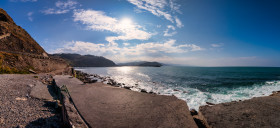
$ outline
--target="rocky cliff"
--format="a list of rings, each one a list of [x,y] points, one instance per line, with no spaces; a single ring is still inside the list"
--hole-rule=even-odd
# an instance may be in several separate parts
[[[21,27],[16,25],[12,18],[7,14],[7,12],[0,8],[0,51],[5,51],[22,52],[27,53],[40,54],[45,56],[47,55],[43,48],[22,28]]]
[[[20,73],[39,72],[50,72],[65,71],[69,66],[66,61],[62,59],[49,57],[43,48],[21,27],[16,25],[12,18],[7,14],[7,12],[0,8],[0,73]]]

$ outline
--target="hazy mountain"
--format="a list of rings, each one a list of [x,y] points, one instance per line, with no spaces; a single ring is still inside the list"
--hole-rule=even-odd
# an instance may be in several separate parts
[[[116,64],[112,61],[108,59],[101,56],[87,55],[73,54],[64,53],[60,54],[53,54],[53,56],[57,56],[66,60],[69,61],[70,65],[76,67],[107,67],[116,66]]]
[[[160,67],[164,65],[158,62],[154,62],[142,61],[136,61],[138,62],[134,62],[122,63],[117,64],[120,66],[147,66],[156,67]]]

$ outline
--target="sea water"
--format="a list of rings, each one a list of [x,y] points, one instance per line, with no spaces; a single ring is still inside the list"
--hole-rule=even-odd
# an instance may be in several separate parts
[[[198,110],[199,106],[206,105],[206,102],[215,103],[213,104],[249,99],[253,97],[268,96],[274,91],[280,91],[280,68],[268,67],[186,67],[174,66],[152,67],[140,67],[126,66],[124,67],[109,67],[101,68],[93,67],[81,68],[77,67],[76,70],[80,70],[87,73],[94,74],[98,74],[102,76],[109,76],[119,83],[123,83],[127,86],[131,86],[133,91],[139,91],[143,89],[163,95],[173,95],[187,102],[189,108]]]

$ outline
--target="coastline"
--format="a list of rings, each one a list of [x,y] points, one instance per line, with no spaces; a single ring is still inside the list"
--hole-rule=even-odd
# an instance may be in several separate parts
[[[148,93],[160,95],[166,95],[159,92],[153,92],[153,90],[147,90],[144,88],[139,88],[138,83],[133,83],[132,84],[133,85],[135,84],[135,86],[127,85],[127,84],[120,82],[116,80],[109,76],[102,76],[98,74],[92,74],[84,72],[80,70],[75,70],[77,74],[78,77],[76,77],[85,83],[88,83],[101,82],[105,84],[111,85],[111,86],[123,88],[128,89],[134,91],[146,93]],[[256,97],[260,97],[269,96],[275,93],[275,92],[279,92],[280,90],[273,90],[268,93],[251,97],[246,98],[242,99],[238,99],[225,102],[215,103],[210,102],[206,101],[205,104],[199,106],[204,106],[209,105],[226,103],[230,102],[243,101],[251,99]],[[172,91],[182,93],[188,93],[188,91],[181,90],[174,88],[176,89],[172,89]],[[269,82],[271,84],[275,82]],[[168,96],[173,96],[173,94],[172,94]],[[200,109],[194,109],[197,111]],[[192,109],[194,108],[190,108],[190,110]],[[176,97],[179,98],[180,100],[180,97]]]
[[[151,128],[156,127],[193,128],[197,127],[191,115],[186,102],[177,98],[174,96],[169,96],[137,92],[122,88],[113,86],[106,84],[98,82],[94,83],[84,83],[76,78],[68,75],[54,75],[55,82],[58,87],[62,87],[65,85],[74,104],[81,115],[86,121],[89,125],[89,127],[131,127],[140,128],[144,127]]]
[[[275,112],[280,114],[280,109],[278,109],[280,105],[280,91],[273,91],[269,96],[265,96],[255,97],[248,99],[228,102],[216,104],[210,103],[208,101],[207,105],[200,106],[198,110],[191,109],[190,112],[192,116],[198,127],[205,128],[229,126],[232,127],[262,127],[260,126],[274,127],[279,126],[280,120],[278,120],[279,114],[271,114]],[[78,74],[82,75],[89,78],[93,76],[93,78],[98,78],[102,79],[104,83],[108,82],[108,85],[127,89],[132,90],[124,85],[113,80],[109,77],[101,77],[95,74],[93,75],[85,73],[78,71]],[[151,93],[157,95],[161,95],[153,92],[141,91],[137,91],[143,93]],[[266,121],[262,121],[264,117]],[[109,79],[109,82],[105,81]]]
[[[175,103],[173,106],[178,103],[182,104],[176,108],[188,113],[184,114],[190,114],[187,119],[190,121],[189,117],[190,115],[198,127],[219,127],[223,126],[242,127],[259,127],[263,125],[273,127],[278,126],[279,121],[277,120],[280,112],[279,105],[280,107],[280,91],[273,92],[270,96],[258,97],[242,101],[235,101],[224,103],[201,106],[199,111],[191,110],[190,111],[186,102],[177,98],[174,96],[166,96],[142,91],[138,92],[133,91],[129,88],[121,87],[121,85],[116,82],[112,82],[112,85],[102,83],[95,81],[85,81],[87,76],[92,77],[88,74],[78,73],[79,78],[85,78],[80,81],[78,86],[70,86],[72,82],[67,80],[69,91],[72,97],[82,115],[87,115],[89,109],[93,109],[95,110],[90,112],[104,112],[104,107],[110,105],[114,105],[109,109],[105,111],[112,112],[117,110],[121,113],[128,110],[134,110],[129,113],[139,112],[139,110],[129,104],[124,108],[115,106],[115,101],[120,101],[127,102],[131,100],[130,97],[143,97],[140,101],[147,105],[145,102],[153,101],[154,106],[145,110],[146,111],[151,111],[155,106],[159,110],[163,108],[158,105],[163,106],[168,104],[167,99],[169,99]],[[1,79],[5,79],[9,76],[9,82],[5,82],[9,85],[14,85],[17,89],[26,88],[28,92],[23,91],[24,94],[16,97],[14,102],[11,98],[9,101],[14,104],[21,102],[29,102],[34,100],[35,104],[45,102],[45,100],[39,98],[35,98],[30,94],[38,85],[36,81],[42,82],[47,85],[54,78],[49,75],[43,74],[34,74],[22,75],[10,74],[8,75],[1,75]],[[41,110],[54,111],[55,105],[47,108],[43,108],[36,109],[39,105],[32,105],[25,108],[28,113],[38,114],[40,115],[34,117],[30,120],[27,118],[18,119],[13,116],[3,116],[3,114],[7,114],[8,111],[1,113],[0,122],[0,126],[6,127],[11,126],[10,121],[14,120],[15,127],[17,126],[21,127],[26,126],[50,126],[61,125],[60,119],[61,115],[56,113],[54,118],[44,118],[45,116],[49,117],[47,113],[45,115],[39,114],[43,111]],[[93,119],[100,119],[108,121],[108,118],[96,116]],[[120,97],[120,91],[122,95],[128,97],[125,99],[121,98],[117,100],[115,98]],[[0,108],[6,109],[4,108],[13,106],[12,104],[8,104]],[[18,111],[22,108],[13,107],[13,111]],[[24,117],[29,115],[24,112],[20,117]],[[95,126],[105,126],[105,124],[99,123]],[[73,111],[73,109],[67,109],[66,113]],[[159,116],[156,111],[155,112],[153,117]],[[92,119],[91,114],[85,120]],[[126,116],[117,115],[118,119]],[[229,120],[233,120],[238,123],[228,122]],[[2,89],[8,92],[12,89]],[[266,122],[261,122],[265,116]],[[86,97],[80,96],[85,94],[89,96]],[[135,115],[131,115],[131,118],[136,118]],[[27,123],[18,123],[21,120]],[[120,123],[119,126],[124,126],[125,124]],[[87,106],[90,101],[91,106]],[[125,108],[130,106],[132,109]],[[56,75],[60,77],[64,75]],[[148,126],[144,124],[140,126]],[[96,109],[94,106],[99,106]],[[50,121],[45,122],[45,121],[50,119]],[[169,122],[168,125],[173,124]],[[5,87],[2,84],[1,87]],[[44,94],[39,92],[38,94]],[[101,97],[107,97],[105,99]],[[115,100],[112,100],[113,96]],[[153,121],[149,123],[153,124]],[[65,77],[70,79],[70,77]],[[28,85],[31,81],[32,83]],[[105,105],[103,108],[102,105]],[[75,118],[79,115],[76,115]],[[76,114],[72,112],[72,114]],[[98,83],[91,83],[96,82]],[[275,113],[277,114],[270,114]]]

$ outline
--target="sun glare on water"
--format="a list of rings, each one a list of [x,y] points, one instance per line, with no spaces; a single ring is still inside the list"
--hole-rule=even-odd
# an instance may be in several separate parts
[[[132,67],[118,67],[117,70],[125,74],[127,74],[131,72],[132,71]]]

